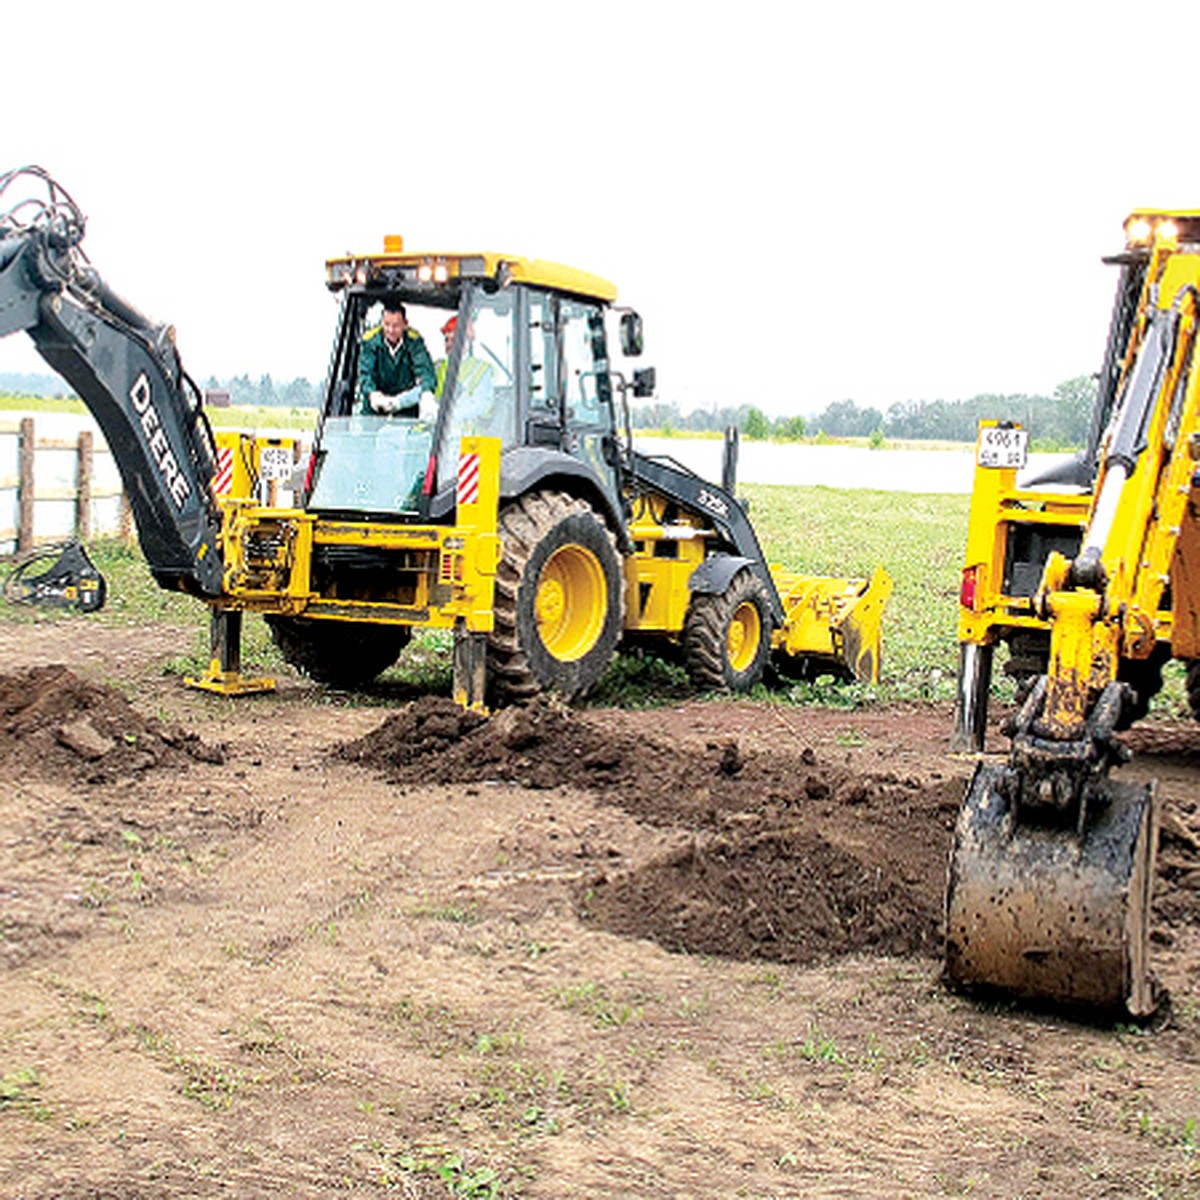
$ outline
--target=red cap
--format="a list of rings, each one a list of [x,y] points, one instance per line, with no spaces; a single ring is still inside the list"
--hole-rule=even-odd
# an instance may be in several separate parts
[[[457,320],[456,316],[451,316],[441,328],[441,332],[444,334],[452,334],[455,332],[457,324]]]

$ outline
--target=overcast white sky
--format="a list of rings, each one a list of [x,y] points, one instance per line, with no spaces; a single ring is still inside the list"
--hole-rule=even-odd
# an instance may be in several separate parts
[[[883,409],[903,399],[956,399],[984,391],[1041,391],[1098,368],[1115,274],[1098,259],[1120,247],[1121,221],[1133,206],[1200,207],[1191,90],[1169,65],[1200,33],[1196,3],[843,3],[501,3],[328,5],[308,16],[297,3],[33,5],[5,13],[0,169],[37,162],[66,185],[90,218],[86,250],[108,281],[144,312],[175,324],[192,375],[323,376],[337,303],[323,288],[326,256],[380,246],[384,232],[402,232],[410,249],[489,249],[559,260],[608,277],[643,315],[661,397],[688,409],[749,400],[773,414],[813,413],[844,397]],[[20,334],[0,343],[0,370],[44,369]]]

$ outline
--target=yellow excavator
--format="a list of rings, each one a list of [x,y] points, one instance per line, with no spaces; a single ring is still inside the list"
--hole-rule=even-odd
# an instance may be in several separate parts
[[[1200,212],[1145,209],[1128,216],[1123,251],[1107,260],[1121,272],[1087,445],[1077,457],[1020,484],[1028,433],[1014,424],[984,423],[980,430],[959,619],[960,663],[952,745],[963,752],[984,750],[994,649],[1007,646],[1007,668],[1018,680],[1019,709],[1003,724],[1012,744],[1007,763],[978,763],[956,825],[947,892],[946,975],[952,984],[1146,1017],[1160,1001],[1147,950],[1159,818],[1153,786],[1119,782],[1109,774],[1131,757],[1118,734],[1145,714],[1170,659],[1184,660],[1191,710],[1200,711],[1200,368],[1194,357],[1200,306]]]
[[[84,214],[61,186],[39,167],[0,174],[0,195],[12,201],[0,215],[0,334],[26,331],[45,360],[74,387],[103,429],[119,468],[147,561],[161,586],[195,594],[212,609],[212,665],[194,684],[232,694],[269,685],[240,673],[242,613],[262,613],[285,659],[323,684],[357,687],[391,666],[416,628],[453,632],[454,694],[462,703],[479,708],[548,691],[578,697],[601,678],[622,638],[679,652],[698,686],[744,691],[773,663],[784,673],[879,678],[881,614],[892,583],[881,570],[865,580],[800,576],[767,563],[735,484],[736,441],[727,441],[723,482],[710,483],[671,459],[638,453],[630,435],[628,397],[653,394],[653,367],[622,376],[613,360],[642,354],[642,318],[615,305],[616,288],[599,277],[560,264],[493,252],[414,253],[390,236],[380,251],[329,259],[325,282],[341,305],[312,453],[294,474],[286,447],[254,436],[214,440],[197,389],[182,368],[172,329],[149,320],[112,291],[83,255]],[[386,395],[364,366],[398,312],[410,327],[387,353],[410,358],[414,382]],[[445,354],[436,368],[413,328],[442,331]]]

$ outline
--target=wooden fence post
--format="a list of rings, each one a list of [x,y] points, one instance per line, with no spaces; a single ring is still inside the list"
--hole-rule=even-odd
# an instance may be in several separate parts
[[[134,526],[131,507],[127,493],[123,489],[119,499],[118,538],[126,545],[132,545],[134,541]]]
[[[34,470],[35,430],[33,418],[25,417],[20,422],[18,455],[19,463],[17,553],[23,553],[33,548],[34,526]]]
[[[94,434],[89,430],[84,430],[79,433],[78,448],[77,491],[76,520],[75,525],[76,537],[86,542],[91,536],[93,462],[94,458]]]

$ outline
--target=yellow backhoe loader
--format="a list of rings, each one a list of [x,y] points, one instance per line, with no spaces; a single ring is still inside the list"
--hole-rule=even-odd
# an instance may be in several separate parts
[[[1020,708],[1004,725],[1013,743],[1007,764],[978,764],[957,824],[947,896],[946,970],[951,983],[1144,1016],[1155,1010],[1159,995],[1149,966],[1148,933],[1158,819],[1153,787],[1118,782],[1108,774],[1130,757],[1118,734],[1145,714],[1169,659],[1184,660],[1193,713],[1200,709],[1200,376],[1195,356],[1200,300],[1200,211],[1138,210],[1125,223],[1126,247],[1111,259],[1121,274],[1088,442],[1081,455],[1038,478],[1016,482],[1024,457],[1026,430],[989,422],[981,428],[960,604],[960,666],[953,743],[961,751],[983,750],[993,650],[1006,644],[1009,671],[1020,679]]]
[[[329,259],[325,279],[341,306],[312,455],[292,480],[285,447],[247,437],[217,446],[193,384],[182,369],[171,329],[149,321],[110,289],[81,254],[84,219],[76,203],[48,174],[34,167],[0,176],[0,192],[14,201],[0,216],[0,336],[23,329],[43,356],[78,392],[103,429],[121,472],[145,555],[160,585],[194,593],[212,608],[212,665],[195,684],[230,693],[266,686],[240,674],[241,614],[263,613],[284,658],[322,683],[362,685],[393,663],[416,628],[453,631],[455,696],[470,706],[521,699],[543,690],[580,696],[604,673],[622,636],[679,649],[698,686],[746,690],[773,658],[784,672],[878,678],[880,618],[891,584],[881,570],[868,580],[800,577],[768,565],[733,482],[734,442],[727,443],[725,486],[709,482],[669,459],[641,455],[630,437],[628,397],[652,394],[654,369],[636,370],[629,381],[612,365],[616,343],[627,358],[642,353],[642,323],[636,312],[615,308],[616,288],[599,277],[557,264],[494,252],[414,253],[387,237],[382,251]],[[410,330],[443,331],[446,356],[409,391],[385,394],[367,369],[401,306]],[[416,354],[414,342],[389,340],[387,355]],[[38,200],[17,193],[29,183],[45,189]]]

